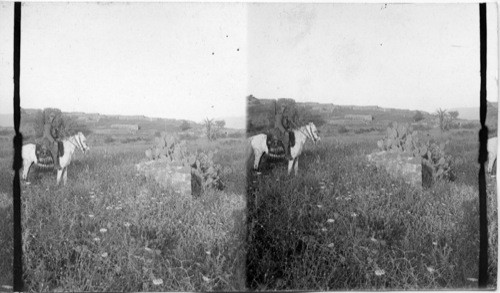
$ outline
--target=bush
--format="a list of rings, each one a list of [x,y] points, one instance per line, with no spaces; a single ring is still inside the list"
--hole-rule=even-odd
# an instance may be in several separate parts
[[[180,126],[180,130],[183,131],[185,131],[191,129],[191,126],[189,122],[184,120]]]
[[[420,111],[416,111],[416,113],[413,117],[414,122],[418,122],[424,119],[425,118],[424,116]]]
[[[341,125],[338,129],[338,133],[341,134],[348,133],[349,131],[349,129],[343,125]]]
[[[104,143],[111,143],[115,142],[115,140],[112,136],[108,136],[104,139]]]

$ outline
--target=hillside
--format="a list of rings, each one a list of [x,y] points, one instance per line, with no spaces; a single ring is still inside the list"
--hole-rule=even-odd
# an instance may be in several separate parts
[[[312,102],[296,102],[291,99],[281,99],[277,100],[267,99],[259,99],[253,96],[247,96],[248,105],[247,112],[247,135],[252,135],[261,132],[266,132],[274,127],[275,104],[280,105],[284,103],[290,105],[299,113],[300,118],[298,123],[294,120],[296,125],[303,125],[308,122],[314,122],[325,133],[329,135],[335,135],[350,132],[361,133],[375,131],[385,131],[388,125],[394,122],[411,124],[415,130],[428,130],[439,127],[439,120],[436,113],[430,113],[423,111],[389,108],[385,108],[375,105],[362,106],[348,105],[336,105],[332,103],[325,104]],[[479,118],[474,118],[469,112],[479,112],[478,108],[467,108],[466,111],[459,111],[458,119],[452,124],[451,128],[456,128],[479,129]],[[497,130],[498,112],[497,103],[488,102],[487,124],[492,133]],[[421,119],[415,122],[416,112],[421,112]],[[460,109],[446,109],[448,112]]]
[[[479,121],[479,107],[463,107],[461,108],[453,108],[449,110],[452,111],[458,111],[459,113],[459,118],[469,120],[475,120]],[[488,102],[488,116],[492,116],[493,117],[498,116],[498,103],[496,102]]]
[[[296,102],[290,99],[281,99],[277,101],[278,105],[285,103],[294,106],[303,117],[302,122],[316,121],[320,124],[331,125],[369,125],[384,128],[390,123],[394,121],[411,123],[417,111],[401,109],[383,108],[375,105],[365,106],[343,105],[327,104],[307,102],[306,103]],[[267,99],[259,99],[253,96],[247,97],[248,103],[248,109],[247,126],[250,132],[255,131],[268,129],[273,127],[274,110],[276,101]],[[434,123],[432,115],[424,111],[420,111],[425,119],[429,123]]]

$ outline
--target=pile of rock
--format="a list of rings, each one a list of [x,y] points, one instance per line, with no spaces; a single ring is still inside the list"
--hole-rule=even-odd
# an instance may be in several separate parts
[[[152,178],[165,188],[170,188],[181,194],[199,196],[206,190],[210,188],[223,189],[224,186],[220,177],[221,171],[220,165],[214,163],[213,158],[214,153],[210,152],[206,153],[202,152],[194,154],[187,151],[186,141],[180,140],[176,137],[163,133],[161,136],[156,138],[154,146],[145,152],[146,156],[149,160],[140,163],[136,165],[136,169],[147,177]]]
[[[392,177],[397,178],[402,178],[408,183],[417,187],[422,187],[422,160],[419,158],[406,153],[402,153],[395,151],[381,151],[379,152],[375,152],[367,156],[368,160],[374,163],[379,168],[384,168]]]
[[[402,177],[408,182],[416,186],[430,187],[438,180],[446,180],[453,181],[455,177],[451,168],[451,157],[444,154],[445,143],[438,145],[436,143],[428,141],[424,143],[419,141],[417,132],[412,130],[408,125],[393,123],[392,127],[388,127],[387,134],[385,138],[377,142],[380,151],[367,155],[368,160],[375,163],[377,167],[383,167],[392,177]]]

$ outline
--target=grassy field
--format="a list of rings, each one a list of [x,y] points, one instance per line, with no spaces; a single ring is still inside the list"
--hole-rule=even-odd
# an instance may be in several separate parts
[[[54,172],[30,172],[30,185],[22,184],[24,277],[26,291],[151,291],[299,290],[450,289],[477,288],[479,242],[478,231],[477,129],[455,129],[443,134],[435,130],[423,131],[437,141],[451,140],[445,150],[451,157],[456,181],[438,183],[430,189],[422,191],[388,175],[384,170],[378,170],[365,159],[377,147],[376,142],[385,135],[385,127],[351,125],[325,126],[321,129],[322,142],[316,146],[308,142],[300,160],[298,177],[286,176],[285,165],[263,163],[263,175],[248,172],[248,162],[253,162],[244,139],[230,138],[209,142],[204,139],[189,139],[188,148],[192,151],[217,150],[215,161],[223,166],[224,191],[212,191],[199,198],[180,196],[137,173],[134,165],[145,159],[144,153],[154,139],[145,135],[126,135],[92,134],[87,137],[91,151],[85,155],[77,152],[69,170],[67,186],[56,187]],[[0,153],[0,285],[12,285],[12,201],[11,140],[2,139]],[[496,287],[497,259],[497,202],[495,177],[488,177],[489,259],[490,287]]]
[[[12,286],[13,279],[12,277],[13,245],[13,218],[12,185],[14,172],[12,171],[12,139],[8,136],[3,136],[0,140],[0,201],[0,292],[8,291],[5,286]]]
[[[202,139],[190,141],[190,149],[210,150],[219,149],[214,160],[224,166],[222,178],[226,185],[225,191],[211,191],[199,198],[176,195],[170,190],[162,189],[156,182],[136,173],[134,165],[145,158],[144,152],[150,143],[139,140],[117,140],[107,143],[94,139],[89,135],[90,152],[84,155],[78,151],[68,170],[68,186],[55,187],[55,172],[29,172],[31,184],[22,186],[23,256],[25,291],[179,291],[240,290],[245,288],[245,269],[246,203],[244,195],[246,181],[243,139],[227,139],[209,143]],[[4,183],[12,180],[12,173],[6,171],[11,163],[9,153],[2,159],[2,202],[2,208],[11,211],[1,213],[2,227],[12,227],[11,204],[4,200],[4,191],[10,193],[10,185]],[[12,262],[11,228],[2,228],[2,247],[0,258],[4,264]],[[3,274],[2,284],[11,284],[12,279],[7,269]]]
[[[248,173],[248,224],[247,285],[249,289],[264,290],[337,290],[408,289],[477,288],[479,241],[477,176],[479,168],[477,161],[477,130],[455,130],[442,136],[437,131],[428,134],[437,141],[451,139],[445,151],[453,157],[454,170],[457,176],[456,182],[443,182],[423,191],[391,177],[383,170],[379,170],[368,162],[365,155],[377,148],[376,141],[385,135],[385,131],[374,131],[360,134],[350,131],[323,137],[321,143],[315,147],[309,142],[300,160],[298,177],[286,176],[285,165],[263,165],[264,172],[260,175]],[[497,225],[496,180],[488,176],[489,261],[490,287],[496,287],[497,256]]]

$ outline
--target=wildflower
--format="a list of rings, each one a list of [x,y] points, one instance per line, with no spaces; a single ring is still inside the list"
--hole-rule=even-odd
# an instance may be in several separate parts
[[[353,217],[357,217],[358,215],[357,214],[353,212],[354,213],[351,213],[352,218]]]
[[[206,251],[207,256],[208,255],[211,255],[211,252],[210,251]]]
[[[436,270],[432,267],[427,267],[428,272],[430,273],[434,273],[435,271]]]
[[[327,228],[322,228],[321,230],[322,232],[326,232],[327,230]]]
[[[202,275],[202,279],[206,282],[210,282],[210,279],[207,277]]]
[[[129,227],[132,225],[128,222],[126,222],[125,221],[124,226],[128,228]]]
[[[105,228],[101,228],[100,231],[100,233],[106,233],[107,231],[107,229]]]
[[[93,240],[97,242],[101,241],[100,240],[100,238],[99,237],[95,237]]]
[[[333,248],[334,247],[334,243],[331,243],[327,245],[329,248]]]
[[[381,276],[385,274],[385,271],[381,269],[376,269],[375,271],[375,275],[377,276]]]
[[[371,241],[377,243],[375,242],[379,242],[373,237],[371,237],[370,241],[371,239]]]
[[[437,246],[438,243],[435,241],[434,241],[431,243],[435,246]]]
[[[153,279],[152,281],[154,285],[159,286],[157,285],[161,285],[163,284],[163,280],[160,278],[156,278],[158,279]]]
[[[324,206],[320,205],[317,205],[318,208],[322,208]]]
[[[91,218],[94,218],[94,215],[92,214],[87,215]]]
[[[104,258],[105,258],[109,255],[107,254],[109,253],[105,252],[100,255]]]
[[[329,219],[328,218],[327,223],[333,223],[336,221],[333,219]]]

